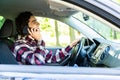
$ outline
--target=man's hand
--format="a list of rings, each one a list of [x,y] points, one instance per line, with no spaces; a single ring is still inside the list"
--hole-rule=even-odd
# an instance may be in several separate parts
[[[77,39],[73,41],[70,45],[70,47],[75,47],[73,46],[77,45],[80,40],[81,39]]]
[[[40,28],[38,27],[36,28],[34,28],[28,29],[28,31],[32,38],[33,38],[38,41],[42,40],[42,36],[40,32]]]

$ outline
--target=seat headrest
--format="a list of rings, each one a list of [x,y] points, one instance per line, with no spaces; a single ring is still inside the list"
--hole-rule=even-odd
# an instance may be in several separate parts
[[[15,29],[13,25],[13,21],[9,19],[6,19],[3,25],[0,30],[0,38],[4,38],[14,36],[16,34]]]

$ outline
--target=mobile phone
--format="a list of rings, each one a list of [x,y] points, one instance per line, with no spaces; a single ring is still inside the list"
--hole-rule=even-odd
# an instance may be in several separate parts
[[[24,35],[29,34],[28,30],[28,26],[24,26],[23,31],[23,33]]]

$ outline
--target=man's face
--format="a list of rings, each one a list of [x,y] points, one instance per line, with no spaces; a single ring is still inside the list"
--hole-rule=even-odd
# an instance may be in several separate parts
[[[29,28],[38,28],[40,24],[39,23],[34,16],[31,16],[28,23]]]

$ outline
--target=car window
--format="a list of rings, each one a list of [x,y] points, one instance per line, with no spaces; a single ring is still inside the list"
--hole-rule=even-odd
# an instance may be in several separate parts
[[[120,0],[110,0],[112,1],[119,5],[120,5]]]
[[[0,16],[0,30],[2,26],[5,20],[6,19],[2,16]]]
[[[110,40],[117,42],[119,42],[120,40],[120,33],[114,30],[110,27],[107,25],[106,25],[103,23],[90,16],[87,15],[81,12],[79,12],[75,14],[72,16],[79,20],[83,23],[87,25],[91,28],[95,30],[97,32],[102,36],[107,39]]]
[[[40,17],[36,17],[40,24],[40,26],[41,32],[43,36],[42,36],[45,42],[46,42],[46,46],[49,47],[54,47],[52,46],[60,47],[64,47],[70,44],[70,42],[71,42],[75,39],[76,39],[79,34],[80,36],[80,33],[67,25],[66,24],[56,20],[48,18]]]

